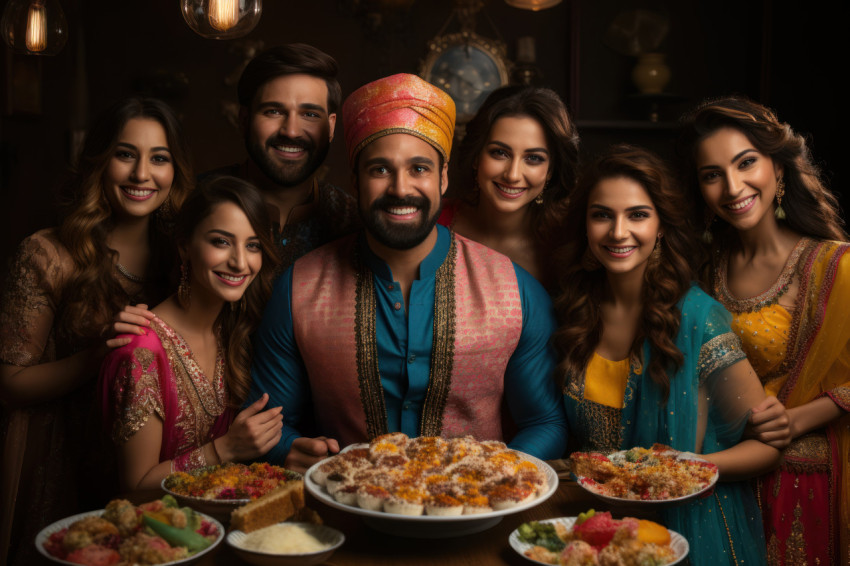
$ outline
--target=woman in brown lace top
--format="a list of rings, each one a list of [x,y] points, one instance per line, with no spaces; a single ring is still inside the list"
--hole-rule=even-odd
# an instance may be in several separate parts
[[[82,481],[103,476],[87,466],[100,465],[92,456],[99,444],[94,388],[97,370],[106,351],[101,337],[116,312],[129,302],[161,300],[170,270],[167,241],[162,229],[171,212],[179,208],[193,184],[187,148],[178,119],[164,103],[151,99],[129,98],[111,107],[89,132],[72,183],[69,211],[60,226],[37,232],[23,241],[14,259],[0,306],[0,397],[4,405],[4,434],[2,478],[4,508],[0,523],[0,556],[4,556],[11,532],[16,545],[10,554],[11,563],[28,563],[36,531],[47,524],[85,507],[99,504],[97,492]]]

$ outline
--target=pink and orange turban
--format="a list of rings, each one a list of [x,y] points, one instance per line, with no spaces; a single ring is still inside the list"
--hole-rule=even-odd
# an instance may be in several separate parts
[[[381,136],[398,133],[411,134],[431,144],[448,161],[454,133],[456,111],[454,102],[446,92],[415,75],[407,74],[396,74],[367,84],[353,92],[346,100],[342,108],[344,130],[350,165],[354,167],[357,155],[367,145]]]

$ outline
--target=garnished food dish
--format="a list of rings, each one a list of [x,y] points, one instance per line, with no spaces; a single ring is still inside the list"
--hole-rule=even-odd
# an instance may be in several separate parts
[[[582,487],[600,496],[629,500],[656,501],[669,501],[694,496],[710,489],[718,479],[718,470],[716,466],[691,454],[681,453],[661,444],[656,444],[649,448],[635,448],[606,455],[598,453],[573,453],[570,457],[573,471]]]
[[[176,472],[169,475],[163,480],[163,488],[174,495],[204,499],[226,501],[255,499],[275,489],[282,483],[301,479],[300,474],[266,463],[254,463],[250,465],[235,463],[228,463],[221,465],[211,466],[188,472]]]
[[[219,523],[186,507],[180,508],[173,497],[167,495],[161,499],[136,506],[125,500],[111,500],[102,512],[86,513],[48,527],[39,534],[35,542],[45,554],[52,558],[75,564],[102,566],[121,564],[153,565],[180,562],[208,549],[220,541],[223,535],[223,528]]]
[[[392,433],[375,438],[370,444],[355,448],[328,459],[311,469],[311,479],[339,503],[363,509],[405,516],[429,515],[446,517],[480,514],[511,509],[532,501],[549,490],[549,481],[545,472],[523,454],[510,450],[500,441],[477,441],[471,437],[444,439],[440,437],[422,437],[411,439],[401,433]]]
[[[565,566],[618,565],[632,564],[636,565],[659,566],[673,564],[681,560],[688,552],[687,542],[679,535],[654,522],[628,517],[614,520],[609,512],[597,513],[592,509],[576,518],[556,519],[522,524],[511,536],[510,541],[512,547],[527,558],[541,563]]]

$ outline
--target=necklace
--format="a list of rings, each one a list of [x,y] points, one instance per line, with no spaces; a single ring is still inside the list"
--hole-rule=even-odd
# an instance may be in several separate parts
[[[140,276],[136,275],[132,273],[125,267],[121,263],[116,262],[115,266],[119,273],[127,279],[133,282],[138,283],[143,283],[147,280]]]

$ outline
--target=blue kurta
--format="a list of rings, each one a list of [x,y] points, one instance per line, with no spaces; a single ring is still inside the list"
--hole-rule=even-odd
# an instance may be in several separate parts
[[[419,278],[412,283],[407,311],[400,286],[394,279],[388,265],[373,253],[362,236],[358,243],[362,260],[373,273],[376,303],[376,332],[378,363],[385,400],[388,431],[401,431],[412,437],[419,435],[421,410],[428,386],[433,335],[436,272],[447,256],[450,244],[450,232],[439,225],[436,245],[421,264]],[[548,341],[556,325],[550,299],[542,286],[522,268],[514,265],[522,307],[522,329],[519,342],[505,370],[505,400],[518,431],[509,446],[545,459],[557,458],[563,454],[567,438],[566,415],[552,376],[556,363],[556,355]],[[265,458],[282,465],[295,438],[303,436],[312,414],[310,385],[294,335],[291,311],[292,268],[278,280],[256,337],[251,390],[247,403],[257,399],[265,392],[271,396],[267,407],[283,406],[284,427],[281,441]],[[322,423],[315,423],[315,433],[322,434]]]

